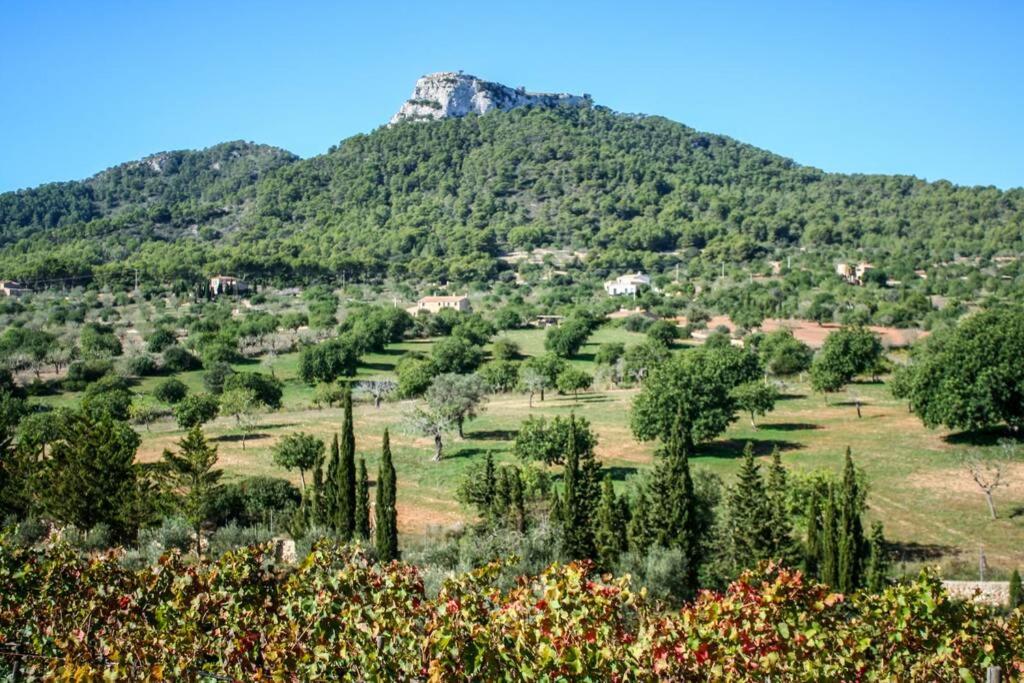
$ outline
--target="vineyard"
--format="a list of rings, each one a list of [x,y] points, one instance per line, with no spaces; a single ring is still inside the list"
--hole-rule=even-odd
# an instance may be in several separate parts
[[[537,577],[523,577],[510,589],[497,585],[498,564],[448,579],[435,597],[427,594],[417,568],[401,563],[379,564],[358,549],[322,543],[297,567],[274,565],[270,547],[253,547],[230,553],[215,561],[192,565],[173,553],[153,567],[128,569],[115,551],[88,557],[59,544],[26,550],[0,538],[0,672],[10,675],[16,664],[24,680],[212,680],[263,681],[350,680],[440,681],[463,680],[872,680],[983,680],[987,666],[998,665],[1012,680],[1024,674],[1024,624],[1019,611],[1005,618],[977,605],[949,600],[936,578],[926,574],[878,593],[844,596],[772,564],[744,574],[723,593],[705,592],[678,611],[669,611],[631,589],[628,579],[594,575],[587,564],[554,565]]]

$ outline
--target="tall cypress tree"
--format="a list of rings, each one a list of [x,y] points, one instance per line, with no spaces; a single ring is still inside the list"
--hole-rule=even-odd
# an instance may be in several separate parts
[[[595,516],[595,531],[594,535],[596,558],[598,565],[605,569],[612,569],[627,545],[625,522],[621,516],[621,510],[610,475],[606,475],[603,481],[601,498]]]
[[[687,448],[681,424],[677,423],[677,427],[662,450],[662,456],[648,485],[651,509],[659,511],[651,518],[654,542],[664,548],[681,550],[685,559],[685,583],[692,590],[696,590],[698,569],[701,559],[701,543],[694,486],[689,466]]]
[[[641,488],[636,491],[634,500],[630,506],[631,515],[627,528],[627,539],[630,552],[639,554],[646,553],[655,542],[655,533],[651,523],[650,502],[645,490]]]
[[[806,516],[807,522],[806,541],[804,554],[803,569],[808,576],[820,578],[820,561],[822,553],[822,530],[820,498],[816,491],[812,493],[808,500]]]
[[[324,459],[324,454],[321,448],[313,469],[312,485],[305,517],[307,524],[322,524],[324,517]],[[303,505],[307,504],[304,497]]]
[[[822,503],[821,552],[819,563],[819,580],[834,587],[838,587],[838,557],[836,497],[834,487],[830,485]]]
[[[346,387],[343,399],[343,421],[339,444],[339,465],[335,486],[337,493],[337,503],[336,518],[337,532],[342,540],[350,540],[355,532],[356,486],[355,444],[352,411],[351,389]]]
[[[744,449],[744,459],[739,471],[737,482],[728,494],[728,523],[730,558],[736,569],[748,567],[753,563],[770,557],[772,538],[770,519],[764,482],[758,464],[754,458],[752,444],[748,442]]]
[[[358,462],[358,472],[356,488],[356,492],[355,525],[354,530],[356,538],[363,540],[369,540],[370,534],[369,486],[365,458],[360,458]]]
[[[1024,605],[1024,591],[1022,587],[1021,577],[1019,571],[1015,568],[1011,575],[1009,583],[1009,602],[1008,606],[1012,611]]]
[[[781,456],[777,445],[773,450],[772,459],[767,480],[767,500],[771,538],[770,553],[772,557],[781,561],[790,566],[796,565],[800,559],[800,552],[793,538],[792,527],[792,520],[788,504],[788,484],[786,471],[781,462]]]
[[[570,421],[569,440],[564,469],[565,493],[562,514],[563,541],[565,554],[571,560],[593,558],[593,532],[591,512],[594,501],[592,479],[597,473],[591,462],[596,463],[591,455],[588,462],[581,462],[580,454],[575,435],[575,418],[571,414]]]
[[[865,575],[865,579],[868,589],[873,592],[879,592],[885,587],[888,573],[889,561],[881,522],[875,522],[872,526],[872,530],[869,543],[869,552]]]
[[[389,432],[386,428],[383,437],[382,454],[377,478],[375,516],[375,542],[378,558],[382,561],[389,561],[399,559],[396,504],[396,473],[393,465],[390,444]]]
[[[849,446],[846,451],[844,474],[840,490],[836,502],[838,508],[837,523],[837,560],[836,567],[837,589],[843,592],[852,592],[862,585],[866,551],[866,547],[860,515],[861,500],[851,453]]]
[[[338,437],[336,433],[332,439],[326,475],[322,487],[319,523],[333,531],[337,532],[338,506],[338,474],[340,467],[340,453]]]

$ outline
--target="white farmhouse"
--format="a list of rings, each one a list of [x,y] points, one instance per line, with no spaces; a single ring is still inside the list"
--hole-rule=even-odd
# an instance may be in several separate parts
[[[620,295],[634,296],[643,288],[651,286],[651,280],[649,276],[640,272],[633,274],[629,274],[620,276],[613,280],[608,281],[604,283],[604,288],[607,293],[612,296],[622,296]]]

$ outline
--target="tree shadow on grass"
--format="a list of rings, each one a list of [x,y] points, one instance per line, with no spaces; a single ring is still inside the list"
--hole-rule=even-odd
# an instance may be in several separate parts
[[[607,475],[616,481],[625,481],[629,477],[635,475],[638,471],[638,467],[628,466],[609,466],[601,468],[602,476]]]
[[[466,438],[476,440],[486,440],[509,441],[514,439],[519,431],[513,430],[492,429],[494,430],[478,430],[470,432],[466,431]]]
[[[774,431],[796,431],[815,430],[824,429],[821,425],[810,423],[761,423],[758,425],[759,429]]]
[[[752,444],[754,456],[763,456],[770,455],[776,447],[782,452],[797,450],[804,448],[803,444],[790,441],[767,439],[763,440],[753,439],[725,439],[698,446],[696,456],[709,456],[723,458],[740,458],[748,441]]]
[[[448,446],[446,443],[442,457],[442,461],[466,458],[471,458],[484,455],[488,452],[493,452],[493,449],[471,446]],[[433,452],[431,449],[431,456]]]
[[[262,429],[284,429],[299,426],[298,423],[263,423],[258,426]]]
[[[573,356],[573,360],[588,362],[593,362],[595,358],[596,354],[593,352],[582,352],[584,353],[579,353]]]
[[[216,437],[213,440],[220,442],[240,442],[244,439],[247,443],[256,440],[266,438],[270,438],[271,434],[259,432],[247,435],[237,434],[227,434]]]
[[[394,370],[394,363],[368,362],[364,362],[359,364],[361,367],[381,372],[386,372]]]
[[[574,400],[573,396],[569,395],[561,396],[558,397],[562,404],[568,403],[574,405],[578,405],[582,406],[588,404],[609,402],[613,400],[606,395],[599,393],[588,393],[578,395],[578,400]]]
[[[980,430],[959,432],[946,435],[942,440],[952,445],[975,446],[991,446],[996,444],[1002,439],[1020,440],[1022,435],[1013,433],[1008,427],[1003,426]]]
[[[887,545],[892,555],[902,561],[923,561],[936,560],[949,555],[955,555],[958,551],[956,547],[939,544],[929,544],[914,542],[900,542],[888,541]]]
[[[807,398],[807,395],[801,394],[785,393],[781,393],[776,396],[776,400],[779,401],[794,400]]]

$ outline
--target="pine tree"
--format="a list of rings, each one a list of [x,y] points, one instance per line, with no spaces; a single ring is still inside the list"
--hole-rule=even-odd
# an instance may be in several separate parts
[[[218,457],[216,447],[210,445],[204,436],[201,428],[197,425],[188,432],[179,443],[179,450],[176,454],[168,450],[163,451],[163,463],[176,494],[185,517],[192,525],[194,530],[197,556],[202,557],[202,527],[207,518],[209,501],[217,487],[223,471],[214,468]]]
[[[836,588],[843,592],[852,592],[862,585],[866,548],[860,516],[860,496],[850,449],[846,449],[844,474],[838,499],[837,540]]]
[[[616,496],[610,475],[606,475],[603,481],[601,498],[595,516],[595,531],[594,535],[596,559],[600,567],[609,570],[613,568],[621,553],[627,546],[625,522],[621,517],[619,501]]]
[[[866,584],[868,589],[873,592],[879,592],[885,587],[886,583],[889,565],[889,560],[884,537],[882,524],[876,521],[872,526],[869,544],[869,552],[865,575]]]
[[[365,459],[361,457],[358,462],[358,472],[356,488],[355,526],[354,530],[356,538],[363,540],[369,540],[370,536],[369,485]]]
[[[383,437],[382,454],[377,478],[375,516],[375,543],[378,559],[384,562],[399,559],[396,505],[396,473],[393,465],[390,444],[389,433],[386,428]]]
[[[767,502],[769,517],[769,526],[771,534],[770,556],[790,566],[796,565],[800,557],[799,549],[793,538],[792,521],[788,503],[789,490],[786,471],[782,464],[779,450],[777,445],[773,450],[767,481]]]
[[[1018,570],[1014,568],[1009,583],[1009,608],[1013,610],[1018,608],[1024,606],[1024,590],[1022,590],[1021,576]]]
[[[519,468],[513,467],[509,475],[509,504],[508,521],[513,528],[521,533],[525,531],[526,527],[526,517],[524,485]]]
[[[765,488],[758,464],[754,458],[752,444],[748,442],[744,450],[744,460],[740,468],[737,482],[728,494],[728,524],[730,548],[730,558],[735,568],[740,569],[770,557],[772,541],[772,532]]]
[[[822,528],[820,500],[816,491],[809,497],[806,515],[807,521],[807,527],[803,566],[803,571],[809,576],[820,578],[820,561],[822,553]]]
[[[339,464],[335,486],[337,493],[336,528],[340,538],[346,541],[351,539],[355,531],[356,487],[355,443],[353,423],[351,390],[346,387],[343,399],[343,420],[339,443]]]

